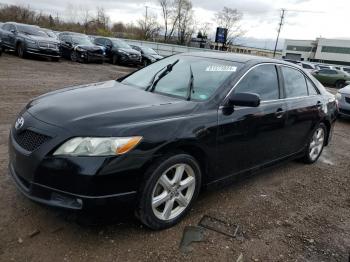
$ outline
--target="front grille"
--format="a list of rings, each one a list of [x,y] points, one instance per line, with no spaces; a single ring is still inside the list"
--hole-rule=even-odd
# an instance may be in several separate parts
[[[38,44],[40,48],[44,48],[57,50],[58,49],[58,45],[56,43],[46,42],[39,42]]]
[[[345,101],[348,103],[350,103],[350,97],[345,97]]]
[[[91,50],[90,49],[89,54],[98,55],[103,55],[103,50],[101,49],[97,49],[99,50]]]
[[[14,135],[15,140],[21,147],[30,152],[35,150],[40,147],[40,146],[46,142],[51,139],[51,137],[32,131],[27,129],[20,133]]]

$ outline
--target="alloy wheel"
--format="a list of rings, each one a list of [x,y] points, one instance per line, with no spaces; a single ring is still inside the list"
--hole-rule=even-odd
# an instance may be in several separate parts
[[[162,173],[155,186],[152,193],[152,209],[155,216],[159,219],[165,221],[171,220],[177,217],[184,212],[187,207],[190,203],[193,197],[195,191],[196,185],[196,180],[194,171],[190,165],[186,164],[177,164],[172,166]]]
[[[325,135],[324,129],[321,127],[319,127],[314,133],[309,148],[309,156],[312,161],[316,160],[318,158],[322,151],[324,145]]]

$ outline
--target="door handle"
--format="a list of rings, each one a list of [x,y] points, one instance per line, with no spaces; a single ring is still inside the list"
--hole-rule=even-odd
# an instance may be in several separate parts
[[[276,118],[278,118],[278,119],[282,118],[285,112],[282,108],[278,108],[276,112],[275,113]]]

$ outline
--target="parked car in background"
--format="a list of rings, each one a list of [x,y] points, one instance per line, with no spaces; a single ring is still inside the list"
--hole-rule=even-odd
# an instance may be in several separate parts
[[[58,38],[57,34],[53,31],[49,29],[43,28],[41,29],[51,38],[58,40]]]
[[[303,69],[307,71],[312,72],[316,70],[316,66],[312,63],[308,62],[300,62],[299,64]]]
[[[343,71],[334,69],[320,69],[322,70],[313,71],[312,73],[314,77],[320,81],[323,85],[334,86],[337,88],[341,88],[345,86],[347,81],[350,81],[350,75],[347,73]]]
[[[59,45],[59,41],[55,39],[51,38],[44,32],[42,28],[35,26],[11,22],[6,22],[8,23],[4,23],[0,30],[0,36],[2,40],[2,48],[7,49],[14,50],[19,57],[23,58],[30,54],[43,57],[48,57],[56,61],[58,61],[60,57]]]
[[[295,64],[299,64],[300,62],[300,61],[289,59],[283,59],[284,61]]]
[[[33,100],[23,109],[10,130],[9,141],[9,171],[18,189],[27,197],[43,204],[74,210],[91,209],[105,205],[116,210],[120,203],[126,204],[134,209],[137,216],[145,225],[153,229],[163,229],[175,225],[189,212],[201,189],[210,186],[229,184],[236,178],[287,160],[300,159],[309,164],[316,162],[331,139],[337,110],[335,97],[310,75],[299,67],[282,61],[252,56],[227,53],[198,52],[174,55],[159,61],[120,79],[65,89],[43,95]]]
[[[340,66],[340,70],[341,70],[350,74],[350,67],[342,66]]]
[[[350,85],[348,85],[338,91],[336,95],[336,98],[338,102],[339,112],[340,116],[346,116],[350,117]]]
[[[105,50],[101,47],[94,44],[87,35],[76,33],[65,32],[59,34],[59,39],[61,43],[60,45],[61,49],[61,53],[64,58],[69,59],[74,62],[81,62],[88,63],[92,62],[103,63],[105,56]]]
[[[114,64],[130,64],[137,65],[141,64],[142,59],[141,54],[141,53],[133,49],[125,42],[119,39],[114,38],[100,37],[96,37],[94,41],[95,44],[105,48],[106,52],[106,56],[108,60]]]
[[[142,62],[143,66],[146,66],[150,64],[160,60],[164,58],[164,57],[159,55],[156,51],[151,48],[143,46],[135,45],[130,45],[132,48],[140,52],[142,57]]]
[[[326,69],[335,69],[333,66],[324,64],[315,64],[315,66],[317,70]]]

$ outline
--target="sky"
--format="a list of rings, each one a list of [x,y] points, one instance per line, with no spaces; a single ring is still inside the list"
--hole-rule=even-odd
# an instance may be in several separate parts
[[[285,20],[281,34],[281,39],[314,39],[317,37],[350,39],[350,34],[348,18],[350,7],[350,0],[344,0],[244,0],[192,0],[196,20],[200,23],[208,22],[211,23],[213,33],[216,27],[214,16],[216,12],[221,10],[225,6],[239,10],[243,15],[241,22],[241,26],[245,31],[245,37],[240,40],[241,44],[250,45],[249,41],[253,42],[256,40],[262,45],[270,45],[271,40],[276,38],[278,25],[282,8],[286,9]],[[125,22],[136,22],[145,12],[145,6],[149,6],[148,11],[158,16],[159,22],[161,22],[161,10],[157,0],[58,0],[0,0],[0,3],[7,4],[18,4],[31,7],[33,9],[47,13],[57,14],[61,16],[67,16],[74,7],[95,10],[97,6],[104,8],[110,17],[112,22],[122,21]]]

